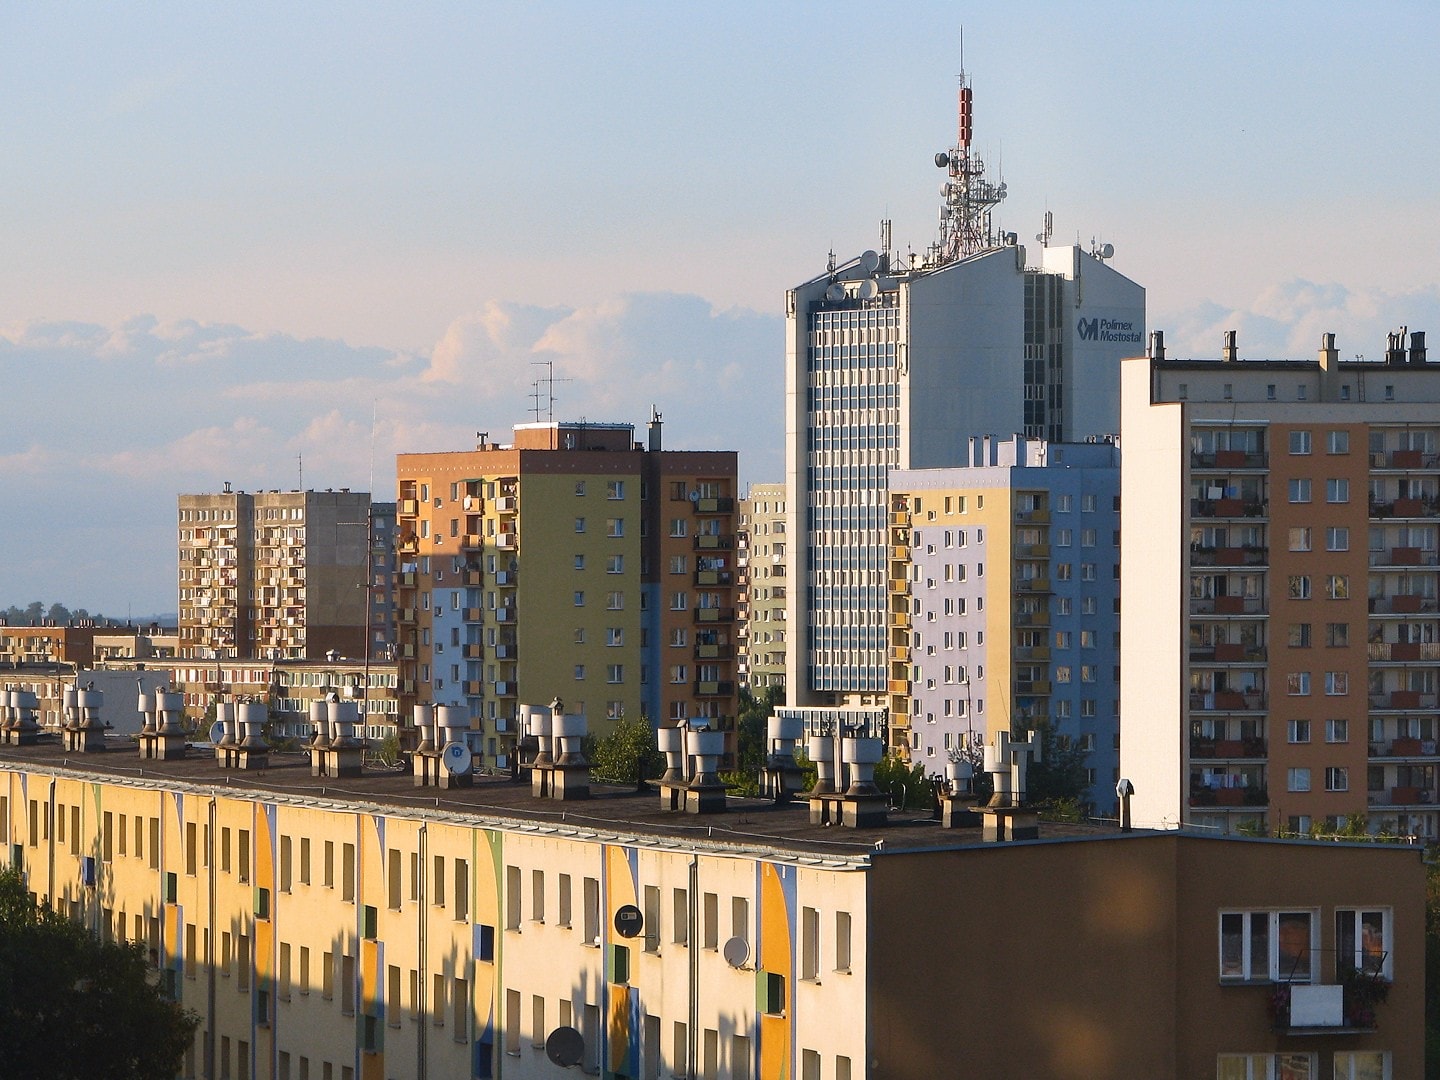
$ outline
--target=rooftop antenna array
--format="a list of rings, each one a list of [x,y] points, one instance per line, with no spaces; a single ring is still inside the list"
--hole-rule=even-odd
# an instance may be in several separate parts
[[[554,392],[555,383],[572,381],[571,379],[563,377],[557,379],[553,373],[553,360],[531,361],[532,366],[543,366],[546,370],[546,375],[533,381],[530,396],[532,400],[531,411],[535,414],[535,423],[540,423],[542,419],[547,422],[553,422],[553,409],[556,399]],[[541,389],[542,385],[546,388],[543,395]]]
[[[996,183],[987,176],[985,164],[979,154],[972,150],[973,96],[963,64],[963,34],[962,30],[958,101],[958,127],[956,143],[948,152],[937,153],[934,159],[936,166],[947,170],[947,178],[940,186],[941,198],[939,235],[929,254],[931,263],[943,265],[998,246],[997,237],[992,228],[992,211],[1006,196],[1005,182]]]

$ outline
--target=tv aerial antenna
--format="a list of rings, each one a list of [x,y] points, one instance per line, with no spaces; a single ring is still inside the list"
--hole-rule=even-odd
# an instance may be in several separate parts
[[[554,388],[557,382],[566,383],[574,380],[565,377],[555,378],[553,371],[554,363],[552,359],[542,361],[531,361],[532,366],[543,366],[546,370],[544,376],[533,381],[530,396],[532,400],[531,410],[534,414],[536,423],[542,422],[542,411],[544,414],[543,419],[548,422],[553,422],[553,409],[556,399]],[[542,385],[545,389],[542,394]]]
[[[940,185],[941,198],[939,235],[931,250],[932,261],[945,264],[988,250],[996,245],[997,238],[992,225],[992,212],[1007,195],[1005,182],[992,180],[981,156],[972,148],[973,110],[972,88],[964,66],[962,30],[960,49],[961,68],[959,79],[956,141],[952,147],[935,155],[935,166],[946,170],[946,178]]]

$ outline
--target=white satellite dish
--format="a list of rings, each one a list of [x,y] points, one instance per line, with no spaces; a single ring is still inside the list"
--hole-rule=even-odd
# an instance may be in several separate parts
[[[867,273],[873,273],[878,269],[880,261],[877,251],[866,249],[859,258],[859,264],[861,269]]]
[[[837,282],[829,286],[825,292],[825,296],[828,301],[833,303],[843,301],[845,297],[845,288]]]
[[[860,283],[858,291],[859,297],[864,300],[869,300],[874,298],[878,293],[878,286],[875,280],[871,279],[866,279]]]
[[[223,738],[225,733],[225,722],[216,720],[212,725],[209,731],[209,736],[210,742],[218,744]]]
[[[472,764],[472,753],[464,744],[454,743],[447,746],[442,754],[442,761],[447,770],[453,774],[464,775],[470,771]]]
[[[734,936],[726,940],[722,948],[722,954],[727,963],[733,968],[742,968],[747,962],[750,956],[749,943],[742,937]]]
[[[1114,249],[1113,245],[1109,243],[1102,244],[1100,251],[1100,259],[1108,259],[1113,257],[1114,253]]]

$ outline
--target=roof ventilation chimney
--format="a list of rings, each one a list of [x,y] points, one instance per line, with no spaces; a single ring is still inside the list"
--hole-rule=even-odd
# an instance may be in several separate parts
[[[862,715],[847,722],[843,710],[835,710],[834,715],[818,718],[816,728],[821,734],[811,736],[808,744],[809,756],[817,767],[817,781],[809,794],[810,821],[812,825],[834,825],[853,828],[866,828],[885,824],[887,819],[887,799],[874,782],[874,767],[883,759],[885,746],[883,739],[874,737],[874,718]]]
[[[793,795],[803,789],[803,772],[795,761],[794,751],[803,733],[803,721],[800,717],[771,715],[767,725],[767,754],[765,766],[761,773],[760,784],[762,793],[780,804],[788,803]]]
[[[139,751],[142,759],[169,760],[184,758],[186,751],[185,735],[180,720],[183,709],[183,694],[157,689],[151,695],[139,684],[138,710],[145,720],[139,737]]]
[[[588,728],[584,714],[565,714],[562,700],[557,697],[551,703],[548,729],[532,708],[529,719],[539,739],[539,751],[532,767],[532,793],[538,798],[548,798],[559,801],[586,800],[590,795],[590,770],[582,749],[582,742]],[[543,759],[548,751],[554,762],[544,764]]]
[[[1163,362],[1165,358],[1164,333],[1161,329],[1150,332],[1149,343],[1149,355],[1154,360]]]
[[[1424,365],[1426,362],[1425,331],[1415,331],[1410,334],[1410,341],[1409,360],[1412,365]]]
[[[16,746],[34,745],[38,742],[40,727],[37,719],[38,707],[38,697],[32,690],[12,690],[0,691],[0,701],[6,705],[7,718],[4,724],[3,736],[5,744]]]
[[[1320,377],[1320,397],[1322,402],[1332,402],[1338,399],[1337,389],[1340,379],[1339,358],[1335,333],[1324,333],[1322,337],[1322,342],[1318,355],[1318,361]]]
[[[1222,355],[1223,362],[1230,363],[1236,362],[1238,358],[1237,337],[1237,331],[1232,329],[1224,332]]]
[[[1386,366],[1404,366],[1406,359],[1404,343],[1407,335],[1407,328],[1402,326],[1398,332],[1392,332],[1387,335],[1388,340],[1386,355]]]
[[[970,762],[961,760],[947,763],[944,782],[937,784],[937,792],[940,797],[942,826],[946,828],[971,827],[981,825],[981,816],[975,811],[980,798],[974,791],[973,779],[974,767]]]
[[[77,686],[64,688],[63,703],[65,718],[62,733],[64,748],[67,752],[96,752],[105,750],[103,725],[98,716],[103,703],[103,692],[94,690],[92,684],[84,690]]]
[[[995,733],[992,742],[984,746],[984,769],[993,777],[994,793],[989,803],[979,810],[982,816],[982,841],[997,842],[1038,838],[1038,810],[1026,804],[1026,788],[1028,767],[1031,760],[1041,760],[1041,734],[1032,730],[1027,741],[1014,740],[1005,730]]]
[[[657,452],[662,449],[662,418],[658,408],[652,405],[652,416],[647,426],[647,441],[648,451]]]

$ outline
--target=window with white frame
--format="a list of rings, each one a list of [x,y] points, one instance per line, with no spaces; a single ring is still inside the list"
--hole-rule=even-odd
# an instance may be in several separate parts
[[[1219,971],[1222,982],[1255,981],[1311,982],[1314,974],[1312,957],[1317,945],[1318,922],[1313,911],[1246,910],[1242,911],[1221,911],[1219,919]]]
[[[1349,790],[1348,781],[1348,767],[1326,767],[1325,772],[1325,790],[1331,792],[1345,792]]]
[[[1255,1054],[1220,1054],[1217,1060],[1217,1080],[1319,1080],[1315,1056],[1307,1053],[1283,1053],[1277,1054],[1259,1053]]]
[[[1391,1076],[1389,1053],[1384,1051],[1337,1051],[1334,1056],[1333,1080],[1390,1080]]]
[[[1336,909],[1336,979],[1341,982],[1351,970],[1361,971],[1388,979],[1392,977],[1392,914],[1390,909]]]

